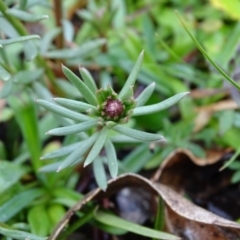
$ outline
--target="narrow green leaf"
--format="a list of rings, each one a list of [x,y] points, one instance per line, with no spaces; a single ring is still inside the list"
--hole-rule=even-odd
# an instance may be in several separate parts
[[[23,192],[17,194],[12,198],[0,206],[0,213],[1,211],[0,218],[0,222],[6,222],[16,215],[18,213],[24,208],[31,204],[33,200],[41,196],[43,192],[42,191],[41,189],[28,189],[30,190],[21,191]]]
[[[85,57],[85,55],[90,53],[96,49],[97,49],[106,43],[106,40],[104,39],[95,39],[97,40],[90,41],[81,45],[80,47],[75,48],[71,49],[67,48],[68,49],[55,50],[47,52],[44,56],[48,58],[57,59],[67,59]]]
[[[11,8],[7,10],[6,13],[8,13],[8,14],[13,16],[23,21],[28,22],[35,22],[43,20],[48,18],[48,16],[46,15],[36,15],[35,13],[31,13],[14,8]]]
[[[230,164],[234,162],[239,155],[240,153],[240,147],[239,147],[233,156],[218,170],[221,171],[228,167]]]
[[[53,29],[45,33],[41,40],[40,47],[40,52],[43,56],[45,54],[50,47],[52,42],[61,32],[61,28],[53,28]]]
[[[97,88],[96,84],[89,71],[86,69],[82,67],[80,67],[79,70],[82,77],[85,83],[88,87],[93,93],[94,94],[96,94]]]
[[[22,134],[27,145],[27,148],[29,152],[31,157],[30,160],[35,171],[36,173],[39,167],[40,167],[41,163],[39,160],[41,153],[41,141],[39,133],[39,130],[37,122],[37,115],[36,106],[30,97],[26,94],[23,94],[17,97],[15,96],[8,97],[8,101],[12,109],[14,109],[15,116],[22,133]]]
[[[11,76],[9,72],[7,71],[0,65],[0,80],[4,81],[8,81],[9,80]]]
[[[116,178],[118,173],[118,162],[116,152],[114,146],[110,140],[107,140],[105,145],[106,155],[107,158],[109,171],[112,178]]]
[[[118,126],[113,127],[112,129],[120,133],[135,139],[142,141],[163,141],[164,139],[164,137],[158,134],[154,134],[141,131],[133,129],[130,128],[117,125]]]
[[[148,100],[151,96],[155,88],[155,84],[156,85],[154,81],[153,83],[149,84],[141,93],[136,99],[135,99],[137,103],[137,107],[143,106]]]
[[[61,148],[52,152],[46,154],[39,159],[43,160],[47,160],[56,158],[61,157],[67,155],[71,153],[76,149],[80,147],[81,143],[82,142],[77,142],[79,143],[75,143]]]
[[[52,112],[61,116],[64,117],[78,121],[85,121],[92,120],[92,118],[87,116],[80,113],[79,113],[69,110],[54,103],[49,103],[51,102],[44,100],[38,99],[36,100],[35,100],[39,105],[47,109]]]
[[[37,205],[31,208],[28,212],[28,217],[27,215],[28,222],[30,226],[31,232],[36,235],[44,237],[48,235],[50,229],[49,228],[50,221],[49,217],[47,213],[47,210],[45,205],[41,204],[42,205]]]
[[[93,108],[96,109],[96,107],[94,106],[80,101],[72,100],[64,98],[53,98],[53,101],[64,107],[68,108],[72,110],[79,111],[79,112],[86,111]]]
[[[27,240],[25,239],[34,240],[47,240],[47,238],[45,237],[40,237],[30,233],[18,230],[16,230],[13,228],[5,224],[1,223],[0,224],[0,234],[4,235],[2,236],[7,236],[7,237],[19,240]]]
[[[139,56],[137,61],[132,70],[122,89],[119,94],[119,97],[122,98],[123,98],[126,93],[127,93],[129,88],[131,87],[129,86],[134,86],[135,82],[137,78],[137,76],[140,70],[143,59],[144,51],[142,51]]]
[[[27,36],[17,37],[9,39],[0,39],[0,44],[4,46],[5,45],[13,44],[16,43],[26,41],[33,39],[40,39],[40,36],[36,35],[29,35]]]
[[[46,172],[44,173],[49,172],[56,172],[59,166],[60,164],[61,166],[62,161],[58,161],[58,162],[51,163],[43,166],[40,168],[39,167],[39,172]]]
[[[43,75],[44,71],[42,68],[38,68],[40,69],[28,70],[23,70],[18,72],[14,77],[14,82],[20,83],[23,84],[27,84],[31,83],[36,80],[40,78]]]
[[[3,86],[0,92],[0,99],[2,99],[8,97],[11,92],[13,88],[13,81],[11,80],[7,81],[6,81]]]
[[[97,132],[89,138],[81,142],[81,145],[74,151],[62,162],[57,171],[58,172],[63,169],[67,167],[72,165],[73,163],[82,161],[82,159],[81,157],[85,155],[89,150],[89,149],[93,144],[99,137],[99,132]]]
[[[197,47],[202,54],[206,57],[219,73],[223,76],[233,85],[238,89],[240,90],[240,86],[229,76],[213,61],[201,45],[188,29],[185,23],[177,11],[176,13],[183,26],[186,31]]]
[[[93,162],[100,152],[102,148],[105,143],[105,141],[107,137],[109,129],[105,126],[106,127],[103,127],[97,139],[88,155],[84,163],[84,167],[85,167],[91,163]]]
[[[37,47],[33,41],[31,40],[27,40],[29,41],[25,41],[24,44],[24,57],[26,61],[30,61],[34,59],[38,53],[38,51]]]
[[[52,135],[62,136],[71,134],[75,134],[80,132],[85,131],[97,125],[98,120],[91,120],[82,123],[69,126],[65,127],[57,128],[51,130],[47,132],[47,134]]]
[[[144,236],[151,238],[161,239],[168,240],[180,240],[180,238],[176,236],[166,233],[154,230],[137,224],[123,219],[112,214],[106,213],[102,211],[97,211],[95,214],[95,219],[100,222],[111,226],[119,228]]]
[[[73,42],[75,32],[74,27],[71,21],[66,19],[63,19],[62,22],[62,24],[64,36],[65,41],[70,42],[70,43]]]
[[[107,179],[103,163],[102,158],[98,157],[95,160],[94,158],[93,165],[93,170],[96,181],[98,186],[104,191],[106,190],[107,186]]]
[[[183,92],[185,93],[180,93],[173,96],[159,103],[147,106],[138,107],[133,110],[133,116],[146,115],[161,111],[170,107],[175,104],[188,94],[190,93],[188,92]]]
[[[62,66],[62,69],[64,73],[67,77],[72,83],[79,91],[86,100],[92,105],[97,106],[97,101],[96,97],[93,93],[84,82],[71,71],[71,70],[64,66]]]
[[[50,230],[53,231],[53,228],[59,223],[59,219],[62,219],[64,216],[66,212],[65,207],[60,204],[56,204],[52,203],[49,207],[48,209],[48,213],[50,220]]]

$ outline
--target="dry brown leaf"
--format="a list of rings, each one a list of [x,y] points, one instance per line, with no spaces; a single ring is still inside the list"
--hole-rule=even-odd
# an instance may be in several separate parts
[[[175,232],[183,237],[187,236],[191,236],[191,238],[182,238],[185,239],[208,239],[219,240],[236,239],[240,237],[240,225],[236,223],[217,216],[201,208],[196,206],[168,187],[157,183],[153,183],[147,179],[137,174],[126,174],[120,176],[114,180],[109,181],[107,191],[105,192],[98,188],[92,191],[88,194],[66,213],[64,217],[59,223],[51,235],[47,240],[56,240],[60,233],[69,221],[76,211],[78,211],[91,200],[99,200],[108,197],[124,187],[141,187],[152,194],[161,196],[167,206],[166,213],[167,218],[166,223],[167,227],[171,232]],[[233,236],[235,238],[229,238],[229,236]]]

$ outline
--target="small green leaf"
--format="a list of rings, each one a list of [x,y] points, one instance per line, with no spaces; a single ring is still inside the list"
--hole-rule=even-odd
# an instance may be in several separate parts
[[[100,152],[102,148],[105,143],[105,141],[107,137],[109,129],[105,126],[106,127],[103,127],[97,139],[88,155],[84,163],[84,167],[85,167],[91,163],[93,162]]]
[[[238,157],[240,153],[240,147],[239,147],[233,156],[218,170],[221,171],[223,170],[236,160],[237,156]]]
[[[28,22],[35,22],[46,19],[49,17],[46,15],[37,15],[34,13],[29,13],[25,11],[20,10],[15,8],[11,8],[7,10],[6,13],[8,13],[8,14],[13,16],[23,21]]]
[[[98,157],[94,159],[93,164],[93,169],[95,178],[98,185],[103,191],[105,191],[107,187],[107,179],[103,163],[102,158]]]
[[[51,226],[50,230],[52,231],[55,226],[56,228],[56,226],[59,222],[59,220],[63,218],[66,212],[65,208],[62,205],[58,204],[51,204],[49,208],[48,209],[48,213],[50,220]]]
[[[87,116],[80,113],[79,113],[69,110],[54,103],[51,103],[45,100],[44,100],[39,99],[35,100],[39,105],[47,109],[52,112],[61,116],[64,117],[78,121],[85,121],[92,120],[92,118]]]
[[[93,93],[94,94],[96,94],[97,88],[96,84],[89,71],[86,69],[82,67],[80,67],[79,70],[82,77],[85,83],[88,87]]]
[[[26,41],[33,39],[40,39],[40,36],[36,35],[29,35],[27,36],[17,37],[9,39],[0,39],[0,44],[4,46],[5,45],[13,44],[16,43]]]
[[[47,52],[44,56],[48,58],[57,59],[67,59],[83,57],[90,52],[91,52],[96,49],[98,49],[98,48],[106,43],[106,40],[104,39],[95,39],[97,40],[90,41],[84,44],[83,44],[79,47],[71,49],[67,48],[68,49],[55,50]]]
[[[96,109],[96,107],[92,105],[79,101],[72,100],[63,98],[53,98],[53,101],[64,107],[68,108],[72,110],[78,111],[80,112],[88,110],[93,108]]]
[[[50,135],[62,136],[71,134],[75,134],[80,132],[85,131],[97,125],[98,120],[91,120],[82,123],[69,126],[65,127],[57,128],[51,130],[46,133]]]
[[[71,21],[66,19],[63,19],[62,22],[63,32],[65,41],[67,42],[71,42],[69,43],[73,42],[75,31],[73,25]]]
[[[75,150],[80,147],[81,143],[82,142],[77,142],[79,143],[75,143],[61,148],[52,152],[46,154],[39,159],[43,160],[47,160],[56,158],[61,157],[62,157],[71,153]]]
[[[134,109],[133,114],[133,116],[146,115],[161,111],[170,107],[175,104],[188,94],[190,93],[188,92],[183,92],[185,93],[180,93],[173,96],[159,103],[147,106],[138,107]]]
[[[9,80],[11,76],[9,72],[7,71],[0,65],[0,80],[4,81],[8,81]]]
[[[143,106],[148,100],[152,94],[155,88],[155,84],[156,85],[154,81],[153,83],[149,84],[141,93],[136,99],[135,99],[137,103],[137,107]]]
[[[34,240],[46,240],[48,239],[44,237],[40,237],[30,233],[18,230],[16,230],[13,228],[5,224],[1,223],[0,224],[0,234],[1,234],[10,238],[11,238],[19,240],[27,240],[25,239]]]
[[[38,53],[38,51],[37,47],[33,41],[29,40],[27,41],[25,41],[24,44],[24,57],[26,61],[30,61],[34,59]]]
[[[27,216],[30,227],[32,233],[37,235],[40,236],[44,237],[48,235],[50,229],[49,228],[50,221],[49,217],[47,213],[47,210],[45,205],[41,204],[42,205],[37,205],[31,208],[28,212],[28,216]]]
[[[44,173],[49,172],[56,172],[58,169],[59,165],[61,165],[62,161],[58,161],[58,162],[51,163],[43,166],[41,168],[40,167],[38,171],[41,172],[46,172]]]
[[[63,71],[64,73],[67,77],[72,83],[79,91],[86,100],[92,105],[97,106],[97,101],[96,97],[93,93],[83,81],[74,74],[71,70],[64,66],[62,66]]]
[[[124,95],[127,93],[130,86],[134,86],[135,82],[137,78],[137,76],[140,70],[143,59],[144,51],[142,51],[139,56],[137,61],[132,70],[122,89],[119,94],[119,98],[124,98]]]
[[[118,173],[118,162],[116,152],[114,146],[110,140],[107,140],[105,145],[106,155],[108,163],[109,172],[110,172],[112,178],[116,178]]]
[[[63,169],[67,167],[72,165],[73,163],[82,161],[82,159],[81,157],[85,155],[89,150],[89,149],[93,144],[99,136],[99,132],[97,132],[89,138],[81,142],[81,144],[79,148],[74,151],[62,162],[57,171],[58,172]],[[92,148],[93,150],[93,147]]]
[[[95,219],[100,222],[111,226],[119,228],[144,236],[151,238],[161,239],[168,240],[180,240],[180,238],[176,236],[145,227],[132,222],[130,222],[114,215],[112,214],[106,213],[102,211],[97,211],[95,214]]]
[[[23,70],[18,72],[14,77],[14,82],[20,83],[23,84],[27,84],[31,83],[36,80],[40,78],[43,75],[44,71],[42,68],[38,68],[40,69],[30,70]]]
[[[114,130],[120,133],[135,139],[142,141],[163,141],[165,140],[164,137],[158,134],[154,134],[141,131],[133,129],[127,127],[119,126],[120,125],[113,127],[113,131]]]
[[[41,189],[33,189],[33,188],[28,190],[22,191],[23,192],[17,194],[12,198],[0,206],[0,213],[1,211],[0,218],[0,222],[6,222],[16,215],[18,213],[24,208],[31,204],[33,200],[41,196],[43,192],[42,191]]]

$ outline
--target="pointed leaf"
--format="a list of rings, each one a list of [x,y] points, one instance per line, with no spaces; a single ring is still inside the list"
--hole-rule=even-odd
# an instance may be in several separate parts
[[[119,97],[122,98],[123,98],[126,93],[127,93],[130,86],[134,86],[135,82],[137,78],[137,76],[140,70],[143,59],[144,51],[142,51],[139,56],[137,61],[132,70],[129,76],[120,93],[119,92]]]
[[[63,161],[59,161],[57,162],[56,162],[45,165],[39,169],[39,172],[56,172],[59,166],[62,162]]]
[[[98,185],[103,191],[105,191],[107,187],[107,179],[103,163],[102,158],[99,157],[97,158],[93,161],[93,169],[95,178]]]
[[[95,219],[100,222],[111,226],[114,227],[120,228],[137,234],[151,238],[157,239],[172,240],[180,240],[180,238],[170,234],[159,231],[142,226],[132,222],[130,222],[126,220],[109,213],[106,213],[102,211],[97,211],[95,214]]]
[[[98,120],[90,120],[82,123],[69,126],[65,127],[57,128],[51,130],[46,133],[50,135],[62,136],[71,134],[75,134],[80,132],[85,131],[97,125]]]
[[[6,12],[11,15],[23,21],[28,22],[35,22],[46,19],[49,17],[46,15],[36,15],[35,13],[31,13],[14,8],[11,8],[6,11]]]
[[[47,238],[45,237],[40,237],[35,235],[31,233],[26,232],[24,231],[16,230],[13,228],[5,224],[1,223],[0,224],[0,234],[8,237],[13,239],[24,240],[28,240],[26,239],[33,240],[47,240]]]
[[[0,65],[0,80],[4,81],[8,81],[9,80],[11,76],[9,72],[7,71]]]
[[[83,79],[85,83],[91,91],[95,94],[96,94],[97,88],[96,84],[93,78],[90,73],[86,68],[80,67],[79,70]]]
[[[190,93],[188,92],[184,92],[175,95],[157,104],[153,104],[153,105],[139,107],[135,108],[133,112],[133,116],[146,115],[151,114],[156,112],[161,111],[170,107],[175,104],[188,94]]]
[[[56,158],[61,157],[62,157],[71,153],[75,150],[81,146],[81,142],[77,142],[79,143],[75,143],[61,148],[57,150],[51,152],[44,155],[39,159],[43,160],[47,160]]]
[[[40,36],[36,35],[29,35],[27,36],[17,37],[9,39],[0,39],[0,44],[3,45],[7,45],[16,43],[29,40],[32,39],[40,39]]]
[[[83,81],[74,74],[71,70],[64,66],[62,66],[63,71],[64,73],[67,77],[72,83],[79,91],[82,95],[90,104],[95,106],[97,105],[97,101],[96,97],[93,93]]]
[[[154,134],[141,131],[125,127],[121,126],[118,125],[118,126],[113,127],[113,131],[114,130],[120,133],[133,138],[142,141],[163,141],[164,139],[164,137],[158,134]]]
[[[106,140],[109,129],[105,126],[101,131],[97,139],[88,155],[84,163],[84,167],[85,167],[91,163],[93,162],[100,152],[102,148],[105,143],[105,139]]]
[[[99,132],[97,132],[89,138],[81,142],[81,144],[79,148],[78,148],[73,152],[62,162],[57,171],[58,172],[63,169],[69,166],[70,166],[75,163],[78,162],[82,161],[83,158],[81,157],[84,155],[88,152],[90,147],[91,147],[98,137],[99,136]]]
[[[96,109],[96,107],[92,105],[79,101],[72,100],[63,98],[53,98],[53,101],[64,107],[77,111],[81,112],[84,111],[88,110],[92,108]]]
[[[151,96],[155,88],[155,84],[156,85],[154,81],[153,83],[149,84],[141,93],[136,99],[135,99],[137,103],[137,107],[143,106],[148,100]]]
[[[118,162],[116,152],[114,146],[111,141],[107,140],[105,145],[106,155],[108,163],[109,172],[110,172],[112,178],[116,178],[118,173]]]
[[[69,110],[54,103],[51,103],[45,100],[37,99],[36,102],[41,106],[45,108],[54,113],[64,117],[78,121],[85,121],[92,120],[92,118],[87,116],[80,113],[79,113]]]
[[[29,40],[27,41],[25,41],[24,44],[24,56],[26,60],[26,61],[30,61],[34,59],[38,53],[38,51],[37,47],[33,41]]]

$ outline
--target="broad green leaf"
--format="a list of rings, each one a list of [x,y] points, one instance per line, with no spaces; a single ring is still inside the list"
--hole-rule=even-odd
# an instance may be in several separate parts
[[[11,76],[9,72],[7,71],[0,65],[0,80],[4,81],[8,81],[9,80]]]
[[[153,83],[149,84],[141,93],[136,99],[137,105],[137,107],[143,106],[148,100],[151,96],[155,88],[155,84],[156,85],[154,81]]]
[[[92,120],[88,121],[81,123],[65,127],[57,128],[51,130],[46,133],[46,134],[53,135],[62,136],[71,134],[75,134],[80,132],[85,131],[97,125],[98,120]]]
[[[67,59],[83,57],[90,52],[96,49],[97,49],[106,43],[106,40],[104,39],[99,39],[91,41],[90,41],[87,43],[83,44],[80,46],[76,48],[71,49],[67,48],[68,49],[55,50],[47,52],[44,56],[48,58],[59,59]]]
[[[22,166],[15,164],[11,162],[5,161],[1,161],[0,166],[0,194],[4,193],[3,192],[14,184],[18,182],[21,177],[27,172],[27,169]]]
[[[26,239],[33,240],[46,240],[48,239],[44,237],[40,237],[30,233],[18,230],[16,230],[13,228],[5,224],[1,223],[0,224],[0,234],[2,234],[4,236],[18,240],[28,240]]]
[[[40,52],[43,56],[51,46],[52,41],[61,33],[61,28],[55,28],[45,33],[41,40],[40,45]]]
[[[0,92],[0,99],[8,97],[12,90],[13,86],[13,81],[10,79],[9,81],[5,82]]]
[[[82,159],[81,157],[85,155],[89,150],[89,149],[97,139],[99,139],[100,134],[98,133],[100,132],[97,132],[89,138],[81,142],[81,144],[79,148],[74,151],[62,162],[57,171],[58,172],[67,167],[70,166],[76,162],[82,161]],[[93,148],[94,147],[92,147],[91,152]]]
[[[106,213],[102,211],[97,211],[95,214],[95,219],[98,221],[111,226],[119,228],[144,236],[151,238],[161,239],[168,240],[180,240],[180,238],[176,236],[145,227],[132,222],[130,222],[114,215],[112,214]]]
[[[43,192],[42,191],[41,189],[33,189],[33,188],[28,190],[22,191],[23,192],[17,194],[12,198],[0,206],[0,213],[1,211],[0,218],[0,222],[6,222],[9,220],[21,211],[22,211],[22,209],[26,207],[30,204],[32,203],[32,201],[41,196]]]
[[[105,145],[106,155],[107,158],[109,171],[112,178],[116,178],[118,173],[118,162],[116,152],[114,146],[110,140],[107,140]]]
[[[107,137],[109,130],[106,126],[104,127],[103,127],[96,141],[91,149],[91,150],[88,155],[84,163],[84,167],[85,167],[91,163],[93,162],[100,152],[102,148],[105,143],[105,141]]]
[[[164,137],[158,134],[154,134],[141,131],[126,127],[120,126],[116,126],[112,129],[120,133],[135,139],[142,141],[163,141],[165,140]]]
[[[23,94],[17,97],[13,96],[12,96],[8,98],[8,101],[12,109],[14,109],[15,116],[17,121],[19,125],[31,157],[31,162],[33,167],[36,172],[41,165],[41,163],[39,160],[41,153],[41,141],[39,133],[36,108],[35,104],[29,96],[25,94]]]
[[[65,208],[63,208],[65,207],[59,204],[54,204],[54,203],[50,205],[47,211],[48,211],[48,213],[50,220],[50,230],[52,231],[55,226],[56,228],[56,226],[59,222],[59,220],[63,218],[66,212]]]
[[[78,121],[85,121],[92,120],[92,118],[87,116],[80,113],[79,113],[69,110],[54,103],[49,103],[51,102],[44,100],[38,99],[36,100],[35,100],[39,105],[43,107],[56,114],[66,118],[72,119]]]
[[[46,15],[36,15],[35,13],[31,13],[14,8],[11,8],[6,11],[6,12],[11,15],[23,21],[28,22],[35,22],[46,19],[49,17]]]
[[[52,152],[46,154],[40,158],[41,160],[52,159],[60,157],[67,155],[71,153],[76,149],[80,147],[81,143],[82,142],[77,142],[79,143],[75,143],[61,148]]]
[[[79,70],[82,77],[85,83],[88,87],[93,93],[94,94],[96,94],[97,88],[96,84],[89,71],[86,69],[82,67],[80,67]]]
[[[93,170],[96,181],[99,187],[105,191],[107,187],[107,179],[104,167],[103,162],[101,157],[98,157],[94,159],[93,164]]]
[[[9,39],[0,39],[0,44],[4,46],[5,45],[13,44],[16,43],[26,41],[33,39],[40,39],[40,36],[36,35],[29,35],[27,36],[17,37]]]
[[[27,219],[30,226],[31,232],[36,235],[44,237],[48,235],[49,231],[50,220],[48,215],[46,206],[44,204],[40,204],[33,207],[28,211]]]
[[[92,105],[79,101],[72,100],[63,98],[53,98],[53,101],[64,107],[68,108],[72,110],[79,111],[79,112],[86,111],[93,108],[96,109],[96,107]]]
[[[23,70],[18,72],[14,77],[14,82],[20,83],[23,84],[28,84],[38,79],[43,75],[44,71],[43,69],[39,68],[40,69],[30,70]]]
[[[133,116],[146,115],[161,111],[170,107],[175,104],[188,94],[190,93],[188,92],[183,92],[185,93],[180,93],[173,96],[159,103],[147,106],[138,107],[134,109],[133,114]]]
[[[96,97],[93,93],[84,82],[71,71],[71,70],[64,66],[62,66],[63,71],[64,73],[67,77],[72,83],[79,91],[86,100],[92,105],[97,106],[97,101]]]
[[[131,72],[122,89],[119,94],[120,99],[121,98],[124,98],[124,96],[128,91],[128,89],[132,86],[134,86],[136,80],[141,67],[141,66],[143,59],[144,51],[142,51],[139,56],[138,59]]]
[[[177,12],[178,17],[180,20],[184,28],[199,50],[209,61],[222,76],[224,77],[233,85],[238,89],[240,90],[240,86],[229,76],[222,70],[222,68],[217,65],[210,57],[201,45],[193,35],[188,29],[185,23],[179,14]]]
[[[26,61],[30,61],[34,59],[38,53],[38,51],[37,47],[33,41],[29,40],[27,41],[25,41],[24,44],[24,57]]]

